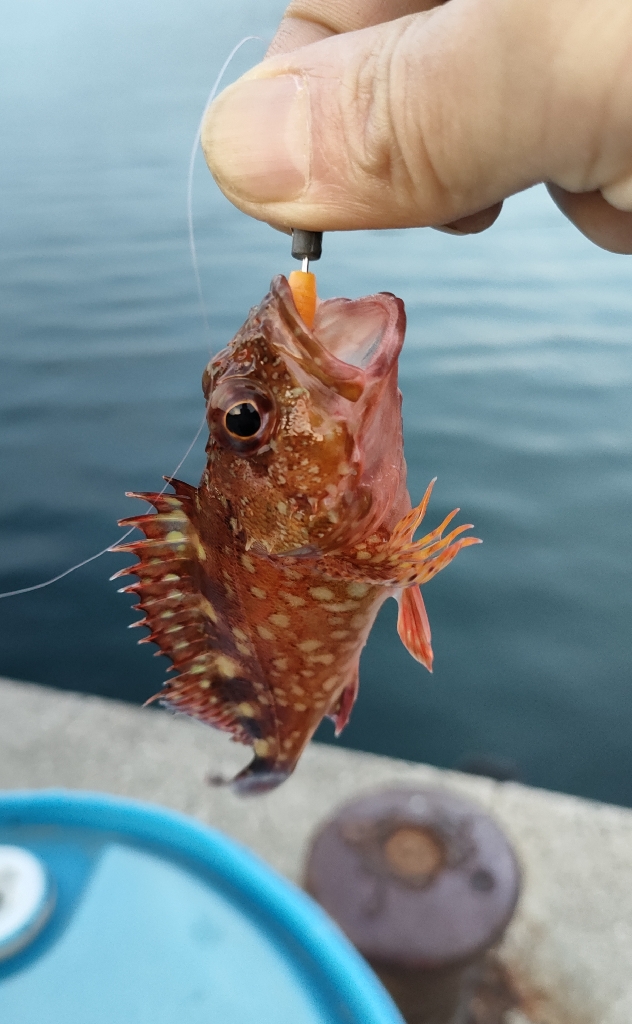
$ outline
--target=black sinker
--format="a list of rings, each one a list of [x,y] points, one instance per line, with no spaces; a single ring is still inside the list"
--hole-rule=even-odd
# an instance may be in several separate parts
[[[226,413],[225,421],[226,427],[233,435],[243,438],[250,438],[257,434],[261,425],[261,418],[259,413],[253,404],[249,402],[245,402],[234,406]]]

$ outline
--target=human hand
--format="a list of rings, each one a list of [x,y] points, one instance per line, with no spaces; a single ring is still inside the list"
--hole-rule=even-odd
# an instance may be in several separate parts
[[[326,230],[448,225],[462,234],[482,230],[495,221],[505,197],[544,180],[555,202],[579,229],[603,249],[632,254],[632,0],[448,0],[443,5],[429,0],[292,0],[264,62],[226,89],[209,109],[201,138],[208,165],[224,194],[244,212],[281,227]]]

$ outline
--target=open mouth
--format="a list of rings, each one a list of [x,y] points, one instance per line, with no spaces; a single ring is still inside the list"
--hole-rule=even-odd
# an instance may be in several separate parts
[[[296,309],[290,287],[285,277],[279,276],[273,281],[272,290],[281,301],[281,307],[292,328],[298,344],[293,352],[287,352],[306,370],[346,398],[356,402],[368,384],[386,377],[396,361],[402,346],[405,328],[405,316],[403,302],[390,293],[380,293],[354,300],[337,298],[322,301],[317,304],[313,327],[307,328]]]
[[[346,364],[366,370],[381,351],[398,341],[397,336],[398,310],[393,296],[384,294],[353,300],[341,298],[326,300],[318,305],[314,321],[313,332],[317,340],[329,354]]]

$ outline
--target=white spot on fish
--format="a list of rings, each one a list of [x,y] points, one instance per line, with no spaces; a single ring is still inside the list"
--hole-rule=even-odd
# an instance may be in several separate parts
[[[256,571],[255,567],[250,557],[246,554],[242,554],[241,558],[241,562],[245,569],[250,573],[254,574]]]
[[[266,627],[262,625],[257,625],[257,631],[263,640],[271,641],[275,639],[275,634],[270,630]]]
[[[239,667],[232,659],[225,655],[220,654],[215,657],[215,667],[219,673],[227,678],[231,678],[239,674]]]
[[[362,598],[370,591],[370,586],[367,582],[353,581],[346,586],[347,595],[352,598]]]
[[[301,642],[297,645],[299,650],[306,653],[312,652],[314,651],[323,645],[321,641],[314,639],[311,639]]]
[[[217,625],[217,613],[215,609],[207,597],[200,597],[200,607],[206,616],[210,618],[211,622]]]
[[[286,628],[290,625],[290,620],[286,614],[280,613],[274,613],[268,617],[268,620],[274,625],[280,628]]]
[[[325,587],[315,587],[309,589],[309,593],[315,600],[322,601],[329,601],[334,600],[335,596],[331,590]],[[334,608],[333,610],[338,610]]]
[[[267,597],[266,591],[258,587],[254,586],[250,588],[250,592],[257,598],[264,601]]]
[[[294,608],[305,606],[306,602],[302,597],[296,596],[287,592],[279,591],[279,596],[289,605]]]

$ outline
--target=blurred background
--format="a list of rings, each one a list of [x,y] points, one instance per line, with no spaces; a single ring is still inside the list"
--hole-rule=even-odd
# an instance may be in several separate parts
[[[445,766],[496,770],[538,785],[632,806],[632,616],[632,262],[597,249],[570,227],[539,188],[511,199],[489,233],[464,240],[428,230],[326,236],[318,276],[321,296],[392,290],[406,302],[410,327],[400,366],[410,493],[417,503],[431,476],[439,476],[428,521],[434,525],[457,504],[485,544],[466,551],[424,591],[434,635],[435,674],[431,677],[409,657],[397,639],[395,602],[385,606],[363,656],[360,697],[341,744]],[[222,197],[198,155],[194,184],[194,218],[211,337],[200,316],[186,234],[186,175],[192,141],[214,77],[235,42],[253,32],[265,40],[246,43],[231,66],[226,84],[261,58],[284,6],[283,0],[167,3],[162,0],[7,0],[0,43],[0,465],[0,591],[34,585],[116,541],[116,519],[140,510],[123,492],[158,488],[183,456],[203,416],[200,376],[211,351],[222,347],[265,293],[272,275],[292,270],[288,239],[240,214]],[[137,616],[107,577],[129,559],[109,554],[46,589],[0,602],[0,675],[141,702],[161,687],[166,666],[125,627]],[[178,475],[197,484],[203,462],[203,438]],[[317,739],[333,743],[333,728],[325,723]]]

